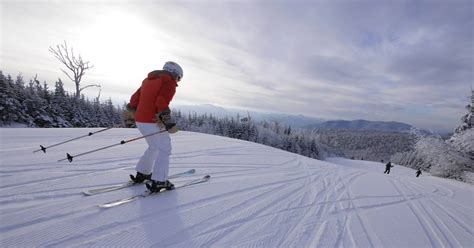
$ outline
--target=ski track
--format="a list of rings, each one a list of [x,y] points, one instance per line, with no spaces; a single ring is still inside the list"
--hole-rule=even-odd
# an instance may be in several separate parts
[[[448,243],[449,247],[461,247],[463,246],[456,236],[451,230],[445,223],[443,219],[439,217],[439,212],[435,210],[432,206],[437,206],[438,210],[446,215],[460,227],[464,229],[468,234],[473,235],[472,229],[471,229],[461,220],[453,216],[456,216],[444,208],[444,207],[431,197],[425,198],[433,204],[428,205],[421,200],[417,202],[426,214],[431,220],[434,224],[438,230],[438,232],[444,239]],[[412,192],[416,192],[419,194],[425,194],[420,190],[421,186],[413,182],[407,182],[407,180],[397,179],[400,181],[404,182],[404,187],[408,190]],[[451,198],[454,194],[444,195]],[[412,186],[407,185],[411,184]]]
[[[341,180],[341,181],[344,185],[346,189],[346,193],[349,200],[349,208],[353,208],[358,221],[362,229],[365,234],[365,236],[370,247],[378,247],[382,244],[376,234],[367,223],[366,224],[363,217],[362,219],[362,214],[359,209],[354,202],[354,199],[352,195],[351,185],[347,185],[344,181],[345,180]],[[358,174],[356,178],[350,181],[350,184],[353,184],[355,180],[360,180],[360,176],[365,174],[367,174],[363,172],[359,174]],[[358,246],[355,241],[353,237],[351,240],[354,246]]]
[[[331,211],[329,212],[322,212],[323,216],[326,215],[333,215],[339,212],[344,213],[343,219],[337,219],[334,227],[333,227],[338,235],[335,239],[335,244],[332,246],[337,247],[344,246],[343,243],[346,236],[352,237],[352,235],[349,229],[347,228],[350,223],[350,212],[347,211],[347,207],[343,205],[344,201],[339,201],[346,195],[349,190],[348,185],[351,186],[360,175],[360,172],[354,172],[344,176],[344,178],[340,176],[339,172],[335,174],[339,177],[332,180],[338,182],[338,184],[334,186],[335,190],[331,192],[330,196],[334,196],[335,200],[332,204]],[[353,239],[351,239],[352,243],[347,245],[351,246],[355,246]],[[347,180],[348,184],[343,181]]]
[[[129,167],[120,167],[118,168],[103,169],[99,171],[94,171],[84,172],[67,175],[60,175],[52,177],[44,178],[45,179],[30,180],[27,182],[21,182],[10,184],[2,185],[1,191],[7,190],[11,191],[15,189],[27,189],[29,190],[31,186],[35,186],[34,189],[39,189],[47,187],[50,187],[53,182],[55,186],[60,185],[68,182],[68,181],[76,178],[80,178],[85,176],[89,176],[105,174],[109,173],[113,171],[123,170]],[[37,184],[46,184],[42,187],[38,187]],[[64,182],[57,182],[65,179],[68,179]],[[28,173],[25,174],[28,175]]]
[[[380,172],[371,171],[365,167],[361,169],[318,161],[259,145],[253,146],[246,142],[215,138],[198,134],[190,133],[177,137],[175,142],[182,146],[189,140],[198,140],[203,136],[210,140],[197,149],[193,146],[173,150],[170,169],[177,172],[194,168],[198,171],[191,177],[174,179],[177,183],[208,174],[212,176],[209,182],[165,193],[158,197],[149,197],[122,206],[109,209],[99,209],[95,205],[142,192],[143,187],[131,188],[84,198],[80,192],[84,190],[123,182],[119,179],[126,176],[125,171],[132,173],[139,156],[127,154],[117,156],[112,151],[101,158],[79,158],[71,164],[62,164],[7,162],[1,165],[0,212],[0,247],[80,247],[89,246],[131,247],[228,247],[233,246],[256,247],[384,247],[393,245],[374,226],[372,214],[376,211],[397,208],[407,209],[409,215],[400,218],[414,218],[419,232],[426,240],[425,246],[438,247],[464,247],[474,240],[473,226],[474,218],[471,207],[454,201],[459,187],[431,179],[408,177],[396,174],[396,170],[382,179],[386,190],[394,192],[361,194],[360,188],[373,178],[380,178]],[[19,152],[32,148],[24,147],[0,151],[4,153]],[[93,178],[110,178],[107,182],[98,182]],[[169,223],[173,228],[169,229],[159,223]],[[222,147],[212,144],[218,139]],[[16,182],[11,179],[19,174]]]
[[[275,219],[282,217],[280,215],[273,213],[279,208],[285,207],[274,204],[280,202],[286,199],[290,205],[293,199],[300,198],[300,201],[302,201],[304,197],[295,193],[301,192],[301,185],[291,185],[294,187],[289,187],[283,188],[278,191],[265,195],[265,199],[261,199],[254,204],[264,205],[260,207],[260,212],[255,211],[255,213],[249,216],[235,220],[235,224],[231,229],[227,228],[226,232],[228,236],[230,231],[230,230],[234,229],[233,237],[241,236],[239,232],[235,233],[237,229],[242,231],[251,228],[255,228],[259,226],[269,225],[272,223],[279,222]],[[220,231],[226,224],[216,227],[214,231]],[[283,222],[288,223],[291,219],[284,218]],[[208,245],[212,245],[214,243],[203,243],[204,246]],[[258,207],[255,205],[253,208],[254,210]],[[215,238],[213,241],[214,242],[218,241]],[[273,195],[280,196],[275,198]],[[232,219],[236,219],[236,217],[232,217]],[[220,236],[222,236],[226,233],[224,233]],[[264,213],[271,212],[267,214]],[[280,235],[276,235],[277,237]],[[245,224],[238,224],[243,223]]]
[[[254,221],[255,222],[261,219],[256,216],[265,209],[271,210],[271,208],[279,207],[275,204],[282,199],[273,197],[275,195],[287,197],[299,191],[299,186],[294,186],[292,187],[277,187],[273,190],[259,194],[242,202],[229,210],[229,212],[243,208],[247,211],[237,211],[231,215],[227,215],[227,212],[223,214],[224,219],[219,219],[219,221],[224,223],[216,226],[216,225],[202,233],[198,234],[195,238],[202,236],[206,237],[205,242],[200,243],[199,246],[207,247],[215,245],[224,238],[232,240],[241,233],[244,232],[250,228],[256,228]],[[259,224],[260,225],[265,224],[266,220]]]
[[[407,204],[410,209],[420,224],[424,231],[425,235],[429,241],[432,248],[433,247],[444,246],[442,241],[438,234],[435,231],[432,223],[429,222],[428,218],[424,212],[421,212],[418,202],[414,201],[414,200],[407,197],[406,195],[397,184],[396,182],[395,184],[396,179],[391,179],[390,181],[391,183],[397,191],[407,202]]]

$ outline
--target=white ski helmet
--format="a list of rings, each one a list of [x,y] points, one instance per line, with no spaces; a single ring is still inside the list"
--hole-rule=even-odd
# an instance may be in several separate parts
[[[163,70],[165,70],[171,73],[176,80],[179,81],[183,78],[183,71],[181,67],[176,63],[171,61],[169,61],[165,63],[163,67]]]

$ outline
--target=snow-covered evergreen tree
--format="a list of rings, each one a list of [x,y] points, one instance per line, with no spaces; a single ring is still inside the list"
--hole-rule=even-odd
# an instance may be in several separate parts
[[[67,119],[68,119],[65,113],[65,111],[69,108],[69,104],[67,99],[68,97],[66,91],[64,90],[63,83],[60,78],[59,80],[55,82],[55,89],[53,95],[52,93],[51,105],[50,110],[51,108],[51,113],[50,111],[51,116],[54,120],[53,128],[54,127],[70,127],[71,125]]]
[[[24,102],[23,102],[26,108],[27,115],[31,118],[28,118],[28,125],[31,126],[45,127],[49,127],[53,126],[53,120],[49,114],[49,108],[48,110],[49,105],[45,97],[46,95],[42,86],[39,81],[35,78],[30,81],[29,85],[26,90],[27,92],[27,97]]]
[[[471,93],[471,102],[468,106],[467,104],[466,107],[467,113],[463,116],[461,118],[461,124],[460,126],[456,128],[455,132],[458,133],[460,133],[465,130],[472,129],[474,125],[474,90],[472,90]]]
[[[20,118],[19,114],[20,112],[18,108],[20,106],[20,102],[14,97],[15,92],[14,91],[14,86],[11,77],[6,78],[0,70],[0,123],[4,125],[6,124],[10,124],[13,122],[19,122]]]

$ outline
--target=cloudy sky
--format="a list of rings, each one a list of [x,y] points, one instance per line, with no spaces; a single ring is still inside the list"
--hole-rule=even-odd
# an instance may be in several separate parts
[[[103,98],[111,97],[117,104],[127,101],[149,71],[159,69],[168,59],[177,62],[184,68],[184,77],[177,90],[173,104],[212,104],[227,107],[305,115],[330,119],[360,119],[404,122],[423,128],[438,130],[453,130],[459,123],[459,119],[465,112],[464,106],[469,103],[470,89],[474,83],[474,3],[470,0],[435,0],[423,1],[383,0],[361,1],[352,0],[258,1],[95,1],[41,1],[1,0],[1,71],[16,77],[20,71],[27,80],[36,74],[41,81],[47,81],[51,88],[60,76],[72,93],[74,84],[60,71],[61,66],[47,49],[65,41],[94,66],[83,79],[82,85],[101,83]],[[89,88],[83,92],[91,98],[97,95],[97,89]]]

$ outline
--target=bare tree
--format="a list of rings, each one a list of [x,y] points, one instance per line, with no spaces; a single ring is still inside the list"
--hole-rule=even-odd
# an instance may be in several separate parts
[[[96,99],[96,100],[99,104],[100,100],[101,92],[101,87],[99,84],[98,88],[99,86],[99,90],[98,95]]]
[[[93,65],[89,65],[89,61],[84,62],[79,54],[77,58],[74,54],[72,46],[69,51],[66,41],[64,41],[64,44],[58,45],[54,48],[50,46],[49,51],[64,65],[65,65],[68,71],[61,69],[61,71],[67,75],[69,79],[71,79],[75,84],[76,89],[75,98],[77,99],[81,96],[81,91],[87,88],[92,87],[97,87],[101,88],[99,84],[93,84],[82,87],[80,85],[82,78],[85,74],[86,70],[93,68]]]

